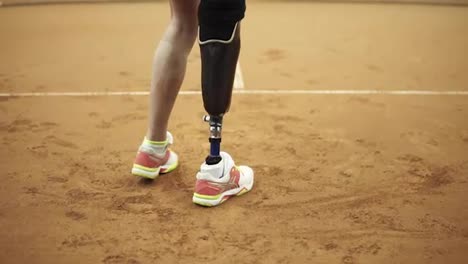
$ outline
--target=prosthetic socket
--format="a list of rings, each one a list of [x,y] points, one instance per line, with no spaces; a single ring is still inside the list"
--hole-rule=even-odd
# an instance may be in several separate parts
[[[204,106],[209,115],[203,119],[209,123],[210,127],[210,141],[211,145],[210,154],[206,160],[207,164],[217,164],[221,159],[219,154],[220,148],[223,115],[228,111],[230,106],[234,79],[237,62],[240,50],[240,31],[239,24],[236,23],[228,39],[211,39],[203,40],[200,34],[200,46],[202,65],[202,91]]]
[[[240,50],[240,26],[239,22],[244,17],[246,8],[245,0],[201,0],[198,16],[199,24],[199,42],[201,55],[202,69],[202,91],[204,106],[208,114],[204,119],[210,126],[210,154],[206,159],[206,164],[216,164],[221,160],[220,153],[220,148],[223,116],[229,109],[231,101],[233,84],[237,62]]]

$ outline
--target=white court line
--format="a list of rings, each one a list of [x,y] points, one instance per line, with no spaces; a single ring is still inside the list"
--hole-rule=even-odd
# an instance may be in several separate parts
[[[238,60],[236,67],[235,77],[234,82],[233,88],[236,89],[244,89],[245,85],[244,83],[243,76],[240,64],[240,63]]]
[[[234,90],[233,94],[256,94],[279,95],[422,95],[426,96],[435,95],[465,96],[468,95],[468,91],[448,91],[414,90]],[[0,93],[0,97],[75,97],[98,96],[129,96],[133,95],[140,96],[145,96],[149,95],[149,91],[104,91],[102,92],[35,92],[13,93]],[[200,95],[202,91],[180,91],[179,95]]]

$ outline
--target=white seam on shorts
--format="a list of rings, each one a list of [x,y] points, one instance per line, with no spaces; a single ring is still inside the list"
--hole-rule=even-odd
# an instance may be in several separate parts
[[[229,40],[212,39],[204,41],[198,40],[199,44],[202,45],[210,43],[219,43],[228,44],[232,42],[235,36],[235,33],[239,22],[236,23],[231,36]]]

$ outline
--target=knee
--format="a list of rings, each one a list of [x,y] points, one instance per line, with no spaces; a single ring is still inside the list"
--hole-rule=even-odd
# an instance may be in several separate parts
[[[196,15],[196,12],[186,12],[185,14],[178,16],[173,16],[171,19],[170,26],[172,29],[173,33],[189,42],[194,42],[197,36],[198,30],[198,19]]]
[[[170,25],[174,30],[175,33],[189,38],[195,38],[198,30],[198,20],[197,11],[198,13],[199,0],[171,0],[171,20]]]

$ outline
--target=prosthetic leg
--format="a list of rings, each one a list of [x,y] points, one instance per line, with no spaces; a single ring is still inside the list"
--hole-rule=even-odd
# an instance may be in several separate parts
[[[221,160],[220,153],[220,149],[222,126],[223,115],[228,112],[230,106],[235,72],[240,50],[240,26],[239,21],[244,17],[245,7],[245,0],[202,0],[199,9],[199,19],[200,27],[199,42],[201,54],[202,66],[202,90],[204,106],[208,114],[204,117],[204,121],[208,122],[210,127],[210,153],[206,159],[206,164],[216,164]]]
[[[202,64],[202,90],[204,106],[208,114],[203,118],[210,125],[210,153],[206,158],[198,173],[193,198],[194,203],[205,206],[217,206],[231,197],[241,195],[251,190],[254,183],[254,172],[249,166],[236,166],[234,160],[228,153],[220,151],[223,116],[229,110],[236,67],[240,49],[240,26],[239,21],[244,17],[245,7],[245,0],[202,0],[199,9],[199,15],[200,31],[199,40]]]
[[[240,41],[238,24],[236,24],[229,43],[214,42],[210,43],[200,44],[202,61],[202,90],[204,106],[209,115],[205,116],[204,120],[209,123],[210,129],[210,154],[206,159],[206,164],[215,164],[219,162],[220,158],[220,148],[222,127],[223,115],[228,112],[231,102],[234,77],[240,49]]]

